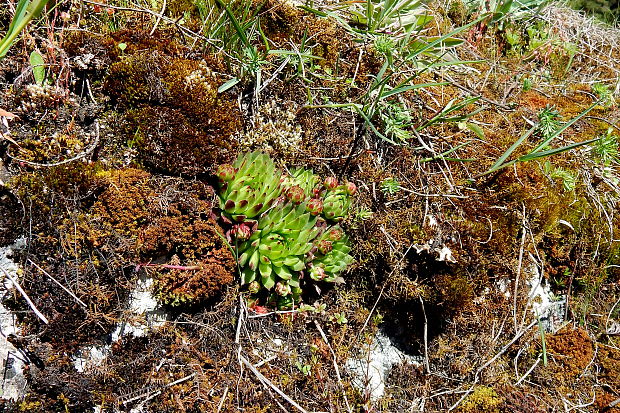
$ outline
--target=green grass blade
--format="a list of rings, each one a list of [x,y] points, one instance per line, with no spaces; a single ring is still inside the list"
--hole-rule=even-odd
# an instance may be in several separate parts
[[[228,6],[228,5],[223,2],[223,0],[215,0],[225,11],[229,19],[242,42],[246,47],[251,47],[251,44],[244,30],[241,25]]]
[[[496,170],[501,168],[504,163],[517,148],[537,129],[537,124],[531,128],[524,134],[515,142],[511,146],[511,147],[502,154],[495,163],[487,172],[492,172]]]
[[[542,353],[543,363],[544,366],[547,366],[548,362],[547,360],[546,343],[545,333],[544,328],[540,319],[539,317],[538,319],[538,325],[541,338]]]
[[[440,37],[429,43],[425,46],[414,51],[414,52],[407,56],[407,60],[411,60],[416,58],[419,55],[436,46],[441,44],[445,40],[450,38],[470,28],[489,17],[489,13],[486,13],[477,19],[465,25],[460,27],[445,35]]]
[[[474,160],[472,159],[468,159],[450,158],[446,158],[446,156],[456,151],[461,148],[465,147],[471,143],[471,141],[467,141],[467,142],[462,143],[446,151],[433,157],[425,158],[420,160],[420,162],[429,162],[435,160],[442,159],[449,160],[472,161]]]
[[[601,138],[595,138],[586,141],[580,142],[575,143],[558,148],[551,149],[543,151],[532,152],[519,158],[518,157],[518,161],[524,162],[533,160],[545,157],[559,154],[570,150],[593,143],[599,140]]]
[[[48,1],[49,0],[34,0],[33,2],[29,2],[25,1],[19,3],[14,17],[9,27],[9,30],[5,36],[0,42],[0,58],[4,58],[6,54],[14,41],[31,20],[39,16]]]
[[[599,99],[584,111],[577,116],[566,123],[560,128],[536,147],[532,152],[537,152],[547,146],[550,142],[575,123],[583,117],[602,102]]]
[[[380,100],[382,100],[394,95],[403,93],[407,91],[412,90],[436,86],[440,86],[449,85],[451,82],[435,82],[433,83],[424,83],[404,86],[398,87],[390,90],[386,92],[381,95]]]

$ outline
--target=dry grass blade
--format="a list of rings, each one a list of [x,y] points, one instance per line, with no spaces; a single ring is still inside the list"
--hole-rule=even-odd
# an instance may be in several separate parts
[[[43,269],[38,265],[31,260],[29,258],[28,261],[44,274],[47,276],[55,283],[59,286],[72,297],[81,305],[85,308],[88,308],[88,306],[72,292],[66,287],[63,285],[46,271]]]
[[[303,413],[310,413],[302,407],[295,401],[287,395],[280,389],[255,368],[244,356],[239,353],[238,357],[241,363],[247,367],[259,380],[267,389],[271,388],[279,395],[294,407],[298,410]]]
[[[46,324],[50,324],[49,323],[48,319],[39,311],[26,293],[19,284],[4,268],[0,267],[5,276],[10,280],[18,291],[23,297],[26,301],[37,317]]]

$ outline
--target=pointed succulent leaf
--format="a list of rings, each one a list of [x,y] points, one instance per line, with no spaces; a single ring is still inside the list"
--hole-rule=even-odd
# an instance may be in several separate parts
[[[247,251],[238,256],[238,262],[241,267],[245,266],[246,262],[247,263],[250,256]]]
[[[255,270],[256,270],[257,267],[259,263],[259,259],[260,255],[258,250],[255,250],[251,257],[248,265],[250,269]]]
[[[261,275],[262,278],[267,277],[271,275],[272,271],[272,267],[270,263],[262,263],[262,261],[259,265],[259,271]]]
[[[261,276],[261,280],[264,288],[271,290],[274,286],[277,280],[277,275],[273,272],[272,272],[267,276]]]
[[[249,268],[245,268],[242,273],[242,285],[248,284],[253,282],[256,278],[256,273],[250,269]]]
[[[290,270],[285,266],[279,267],[275,267],[274,265],[273,269],[280,279],[289,280],[292,278],[292,274]]]
[[[291,267],[291,268],[297,264],[300,260],[298,257],[294,256],[290,256],[284,259],[284,265]]]
[[[299,289],[300,285],[299,276],[298,274],[294,274],[290,279],[288,282],[289,282],[289,285],[294,289],[292,290]],[[300,294],[300,293],[301,292],[297,293]]]

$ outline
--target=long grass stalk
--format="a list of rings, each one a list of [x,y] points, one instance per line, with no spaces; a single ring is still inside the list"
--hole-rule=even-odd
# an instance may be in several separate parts
[[[9,49],[15,40],[31,20],[39,16],[49,0],[20,0],[17,5],[15,14],[10,24],[7,32],[0,42],[0,59],[5,57]]]

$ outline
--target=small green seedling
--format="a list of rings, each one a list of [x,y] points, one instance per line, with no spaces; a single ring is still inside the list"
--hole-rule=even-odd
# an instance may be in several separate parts
[[[30,63],[32,67],[35,80],[35,83],[42,87],[45,82],[46,74],[45,69],[45,65],[42,55],[37,51],[33,51],[30,56]]]

